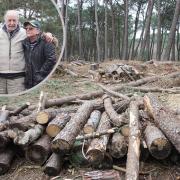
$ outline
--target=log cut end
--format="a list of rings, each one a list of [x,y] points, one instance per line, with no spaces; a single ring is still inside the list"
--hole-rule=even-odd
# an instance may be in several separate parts
[[[43,112],[39,112],[37,115],[36,120],[39,124],[46,124],[48,122],[49,118],[49,116],[47,112],[41,111]]]
[[[61,130],[60,127],[54,124],[52,124],[48,126],[47,125],[46,132],[50,137],[56,137],[57,135],[60,131]]]
[[[85,134],[89,134],[94,132],[94,127],[93,129],[92,125],[90,125],[86,124],[83,129],[83,130]]]
[[[150,150],[151,155],[157,159],[164,159],[168,157],[171,151],[171,144],[166,139],[158,138],[160,139],[156,139],[152,144]]]
[[[26,151],[26,158],[30,161],[40,165],[44,164],[44,163],[47,159],[49,155],[49,152],[45,150],[42,146],[36,145],[34,145]]]
[[[97,149],[93,149],[87,152],[87,158],[90,163],[94,164],[98,164],[102,162],[104,158],[104,153],[101,153],[103,152]]]
[[[60,153],[64,154],[68,153],[71,148],[70,144],[66,141],[62,139],[56,139],[58,140],[54,140],[51,145],[52,151],[55,153]]]

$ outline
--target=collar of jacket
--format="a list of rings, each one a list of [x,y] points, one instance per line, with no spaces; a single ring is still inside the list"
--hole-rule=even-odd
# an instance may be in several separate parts
[[[9,34],[10,38],[12,39],[17,33],[20,29],[19,25],[18,24],[16,29],[11,32],[13,33],[10,33],[7,31],[7,28],[5,23],[2,28],[7,34]]]

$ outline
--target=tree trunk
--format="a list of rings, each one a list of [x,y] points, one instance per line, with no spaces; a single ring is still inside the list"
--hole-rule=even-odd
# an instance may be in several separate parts
[[[107,15],[108,17],[107,8],[108,10],[107,3],[108,3],[107,0],[105,0],[105,26],[104,24],[105,28],[105,53],[104,51],[105,55],[105,60],[109,59],[108,58],[108,19]]]
[[[93,110],[93,103],[91,102],[85,102],[78,110],[76,114],[71,119],[67,124],[63,130],[56,136],[52,143],[52,148],[53,152],[59,153],[58,152],[66,153],[70,150],[74,143],[76,139],[76,136],[79,134],[83,127],[86,123],[90,115]]]
[[[129,111],[130,116],[129,119],[130,122],[129,123],[130,131],[129,142],[127,158],[126,167],[126,180],[138,180],[139,178],[139,165],[140,147],[140,138],[139,121],[139,111],[137,102],[133,101],[131,101]]]
[[[47,162],[44,167],[43,172],[49,176],[57,176],[60,172],[60,171],[62,168],[63,163],[63,159],[61,155],[53,153],[47,161]]]
[[[147,110],[149,114],[154,120],[154,122],[158,128],[160,128],[162,131],[175,147],[180,153],[180,122],[178,118],[177,120],[177,117],[161,104],[158,100],[154,95],[149,93],[150,94],[145,95],[144,99],[144,103]]]
[[[45,164],[44,163],[48,158],[51,153],[51,149],[50,138],[48,135],[45,134],[33,144],[31,144],[28,148],[26,152],[26,159],[37,164],[41,165]]]
[[[118,133],[113,134],[111,141],[109,145],[109,149],[110,155],[114,158],[121,158],[125,156],[127,154],[128,146],[127,142],[125,138],[121,133],[117,132]]]
[[[171,145],[167,139],[161,131],[156,127],[152,125],[148,125],[145,130],[144,135],[145,133],[145,139],[149,150],[152,156],[156,158],[157,159],[164,159],[168,157],[171,151]]]
[[[96,40],[97,54],[97,61],[99,64],[100,60],[100,43],[99,41],[100,37],[99,26],[98,22],[99,24],[98,19],[98,12],[97,14],[98,8],[98,0],[94,0],[95,8],[95,16],[96,30]]]
[[[176,6],[174,15],[173,20],[170,31],[168,39],[167,43],[168,41],[168,43],[165,49],[165,54],[164,52],[163,60],[169,60],[170,58],[171,49],[172,49],[173,40],[175,36],[176,29],[176,25],[178,21],[180,12],[180,0],[177,0],[176,2]]]
[[[95,132],[100,120],[101,116],[101,112],[97,110],[95,110],[91,113],[90,117],[84,127],[83,130],[84,133],[87,134]]]
[[[142,39],[142,44],[140,52],[140,60],[144,60],[145,52],[147,53],[149,50],[148,48],[147,50],[147,43],[149,42],[147,42],[150,31],[150,27],[152,14],[154,4],[154,0],[148,0],[147,16],[146,17],[145,32],[143,40]]]
[[[123,54],[122,59],[124,60],[128,60],[128,10],[129,4],[128,6],[129,1],[128,0],[124,0],[125,6],[125,12],[124,27],[124,41],[123,46],[124,44],[123,50]]]
[[[107,145],[109,138],[109,134],[105,135],[104,135],[99,138],[96,138],[92,140],[88,149],[86,153],[87,158],[90,163],[94,164],[98,164],[102,162],[103,161],[107,146]],[[101,117],[100,123],[99,123],[98,127],[97,132],[99,132],[110,129],[111,128],[110,121],[110,120],[106,113],[104,112]]]
[[[46,133],[51,137],[56,137],[56,136],[65,126],[69,121],[71,117],[69,114],[65,113],[60,113],[62,114],[59,114],[50,122],[46,128]]]
[[[156,55],[156,59],[160,61],[161,59],[161,50],[162,44],[161,29],[161,0],[158,0],[157,4],[158,2],[158,11],[157,9],[158,13],[158,25],[157,29],[158,27],[157,40],[157,46]]]

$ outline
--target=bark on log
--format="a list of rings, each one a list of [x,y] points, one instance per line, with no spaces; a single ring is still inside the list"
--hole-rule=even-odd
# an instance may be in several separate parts
[[[57,176],[60,172],[61,168],[62,170],[63,161],[63,157],[61,155],[54,153],[53,153],[47,161],[47,162],[44,167],[43,172],[49,176]]]
[[[46,104],[46,108],[54,106],[60,106],[68,102],[74,101],[79,99],[83,100],[87,100],[95,98],[103,95],[104,93],[104,91],[100,90],[98,91],[97,91],[89,93],[78,95],[71,96],[59,98],[60,99],[52,99],[47,101]],[[148,77],[127,83],[116,87],[112,88],[113,91],[118,91],[122,90],[124,86],[139,86],[146,83],[155,81],[161,78],[172,78],[180,76],[180,74],[179,72],[175,72],[167,75],[160,75],[152,77]]]
[[[75,141],[78,134],[79,134],[83,127],[86,123],[90,115],[93,110],[94,107],[92,102],[91,101],[87,101],[89,102],[86,102],[79,108],[77,112],[74,116],[67,124],[63,130],[56,136],[52,143],[52,148],[53,152],[60,152],[65,153],[69,151],[73,145]]]
[[[171,151],[171,145],[167,139],[161,131],[156,127],[152,125],[148,125],[145,130],[144,135],[145,133],[145,139],[149,150],[152,156],[156,158],[157,159],[164,159],[168,157]]]
[[[25,117],[23,117],[17,120],[12,120],[10,119],[9,127],[12,129],[16,128],[20,130],[25,131],[32,127],[34,127],[35,121],[35,119],[37,114],[38,113],[34,112],[30,115]]]
[[[8,135],[8,130],[0,132],[0,151],[6,147],[11,141],[11,140]]]
[[[95,132],[96,129],[99,123],[101,116],[101,112],[97,110],[95,110],[91,113],[90,117],[84,127],[83,130],[84,133],[87,134]]]
[[[128,151],[126,167],[126,180],[138,180],[139,178],[139,165],[140,147],[140,138],[139,121],[139,111],[138,106],[136,102],[137,101],[131,101],[130,105],[129,114],[130,114],[129,121],[130,132],[129,141]]]
[[[107,144],[109,140],[109,135],[107,134],[108,135],[104,135],[99,138],[96,138],[92,140],[88,149],[86,153],[87,158],[90,163],[94,164],[98,164],[103,161],[107,146]],[[99,123],[98,127],[97,132],[99,132],[107,130],[111,128],[110,121],[110,120],[106,112],[104,112],[101,117],[100,123]]]
[[[15,116],[19,114],[24,110],[30,106],[30,103],[28,102],[24,104],[20,107],[19,107],[13,111],[10,112],[11,117],[12,116]]]
[[[114,126],[118,126],[119,127],[127,123],[128,123],[128,122],[124,115],[121,115],[117,113],[114,109],[112,105],[112,101],[111,98],[106,95],[103,96],[104,102],[104,104],[105,110],[107,114],[111,120],[111,121]]]
[[[113,170],[109,170],[103,171],[99,170],[97,171],[85,172],[83,175],[83,180],[88,180],[97,179],[98,176],[98,179],[103,180],[121,180],[121,178],[118,171]]]
[[[50,156],[51,152],[50,137],[46,134],[45,134],[33,144],[31,144],[28,148],[26,152],[26,158],[30,161],[40,165],[44,164],[44,163],[48,158]]]
[[[118,158],[116,159],[124,157],[127,153],[128,147],[127,141],[123,135],[121,133],[117,132],[114,134],[113,134],[109,147],[110,147],[109,149],[110,155],[114,158]]]
[[[58,133],[62,130],[69,121],[71,118],[72,117],[68,114],[66,113],[63,113],[59,114],[50,122],[46,128],[46,133],[51,137],[56,137]]]
[[[180,154],[180,122],[178,118],[170,111],[161,104],[157,98],[157,97],[152,94],[146,94],[144,98],[144,103],[147,110],[149,114],[154,120],[154,122],[158,128],[160,128],[167,138],[168,138],[178,151]]]
[[[10,169],[11,163],[14,157],[15,153],[15,151],[13,149],[9,148],[4,151],[5,152],[0,153],[0,175],[3,175],[4,174]]]
[[[25,132],[21,131],[16,131],[18,132],[12,131],[8,131],[9,138],[10,136],[13,139],[14,143],[15,144],[24,146],[28,145],[37,139],[43,134],[44,129],[45,128],[41,125],[38,124],[33,127],[35,128],[32,128]]]

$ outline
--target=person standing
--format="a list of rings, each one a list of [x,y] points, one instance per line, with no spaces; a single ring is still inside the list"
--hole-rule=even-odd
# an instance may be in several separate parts
[[[56,61],[55,44],[47,42],[44,37],[42,32],[41,31],[41,26],[39,22],[35,20],[31,20],[24,23],[24,27],[26,31],[27,38],[23,41],[23,46],[25,57],[25,87],[28,89],[33,87],[42,81],[51,71],[56,63]]]
[[[5,23],[0,30],[0,94],[10,94],[20,92],[24,90],[25,90],[24,82],[25,74],[25,62],[23,50],[22,46],[22,42],[26,37],[26,33],[24,29],[19,26],[19,16],[17,11],[13,10],[8,10],[5,15],[4,18]]]

